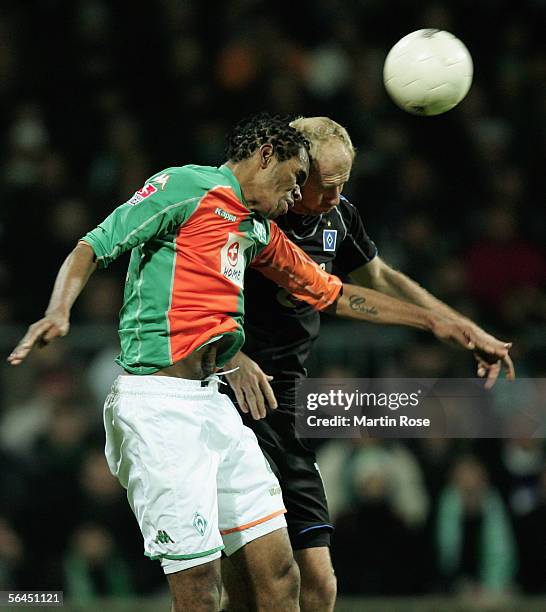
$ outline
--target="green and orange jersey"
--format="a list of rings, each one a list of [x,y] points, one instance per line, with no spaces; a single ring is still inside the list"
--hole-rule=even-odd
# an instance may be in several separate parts
[[[319,310],[324,309],[336,299],[341,287],[339,279],[322,270],[302,251],[288,240],[274,223],[246,207],[239,183],[228,166],[214,167],[190,165],[166,169],[150,178],[130,200],[116,209],[96,228],[81,239],[93,249],[99,267],[105,267],[124,252],[131,251],[119,328],[121,353],[117,361],[128,372],[145,375],[172,365],[199,348],[222,337],[230,338],[231,342],[222,343],[223,352],[216,357],[220,367],[239,350],[244,342],[243,321],[244,313],[243,284],[245,268],[251,264],[295,296]]]

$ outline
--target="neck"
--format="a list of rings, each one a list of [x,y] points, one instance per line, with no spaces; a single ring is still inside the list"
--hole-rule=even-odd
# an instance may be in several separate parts
[[[255,209],[258,203],[254,195],[254,178],[256,170],[250,162],[251,160],[247,159],[238,162],[234,162],[229,159],[225,164],[233,173],[240,186],[244,201],[243,203],[251,210]]]

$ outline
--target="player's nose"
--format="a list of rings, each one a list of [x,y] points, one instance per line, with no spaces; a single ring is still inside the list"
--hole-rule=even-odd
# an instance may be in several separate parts
[[[341,190],[338,186],[335,189],[328,193],[324,195],[324,199],[328,205],[335,206],[333,205],[338,206],[340,200]]]
[[[301,189],[299,185],[295,185],[297,186],[293,189],[292,194],[294,201],[300,201],[302,198]]]

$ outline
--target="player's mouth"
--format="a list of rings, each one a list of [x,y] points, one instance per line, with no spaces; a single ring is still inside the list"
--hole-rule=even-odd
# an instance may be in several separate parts
[[[279,207],[280,211],[279,214],[285,214],[287,213],[289,209],[293,208],[294,204],[294,201],[290,199],[284,199],[279,202]]]
[[[320,208],[321,209],[325,211],[327,211],[331,210],[336,207],[339,202],[331,202],[329,203],[321,203]]]

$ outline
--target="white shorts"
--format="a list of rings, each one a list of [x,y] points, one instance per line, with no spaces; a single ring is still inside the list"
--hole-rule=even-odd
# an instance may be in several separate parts
[[[104,411],[106,435],[106,456],[110,469],[127,491],[128,499],[143,534],[145,555],[153,559],[161,559],[164,571],[170,573],[205,563],[219,557],[223,548],[229,556],[247,543],[286,525],[284,517],[285,510],[278,481],[259,447],[254,433],[242,423],[241,417],[228,396],[219,393],[217,381],[204,386],[198,381],[162,376],[137,376],[125,375],[118,378],[106,400]]]

